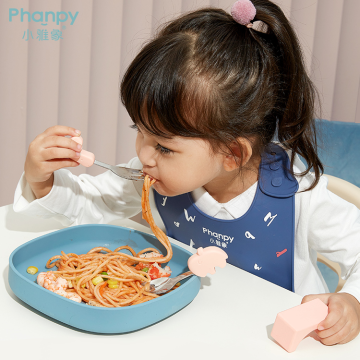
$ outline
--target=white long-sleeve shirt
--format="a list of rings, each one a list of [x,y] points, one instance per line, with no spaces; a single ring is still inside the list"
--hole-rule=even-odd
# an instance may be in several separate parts
[[[299,190],[295,195],[295,226],[294,271],[295,293],[303,295],[329,292],[317,266],[317,253],[321,253],[327,258],[340,264],[343,278],[348,279],[341,291],[351,294],[360,302],[360,209],[327,190],[327,178],[323,176],[317,186],[311,191],[302,192],[313,180],[313,174],[298,178]],[[109,171],[95,177],[85,174],[77,176],[65,169],[54,172],[54,184],[51,192],[41,199],[36,199],[23,174],[16,188],[13,207],[15,212],[47,218],[55,218],[65,226],[93,223],[109,223],[117,219],[131,217],[141,212],[141,201],[142,181],[134,182],[120,178]],[[196,206],[210,216],[225,219],[239,218],[249,209],[256,191],[257,182],[243,193],[225,204],[220,204],[202,187],[191,192]],[[149,197],[155,223],[164,230],[164,225],[156,208],[152,192]],[[139,169],[143,167],[138,158],[134,158],[125,166]],[[294,166],[295,173],[303,172],[304,166],[297,156]]]

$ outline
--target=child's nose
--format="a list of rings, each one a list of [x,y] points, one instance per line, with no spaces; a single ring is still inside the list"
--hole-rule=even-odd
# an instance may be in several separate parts
[[[146,146],[142,146],[138,155],[139,158],[143,166],[147,166],[151,167],[155,166],[156,163],[155,158],[155,153],[154,148],[148,145],[144,145]]]

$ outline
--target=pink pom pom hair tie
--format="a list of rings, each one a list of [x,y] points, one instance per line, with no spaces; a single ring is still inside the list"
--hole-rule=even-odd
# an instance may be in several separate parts
[[[234,20],[238,23],[242,25],[244,25],[250,28],[253,26],[251,22],[254,18],[256,14],[256,9],[252,2],[249,0],[237,0],[233,5],[231,9],[231,14]]]

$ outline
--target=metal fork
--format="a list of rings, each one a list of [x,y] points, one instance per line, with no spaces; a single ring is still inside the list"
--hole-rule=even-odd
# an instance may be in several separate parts
[[[159,278],[151,281],[150,284],[150,289],[146,291],[156,294],[162,294],[170,290],[180,281],[195,274],[193,272],[189,271],[184,273],[173,278],[166,277]],[[141,285],[145,286],[148,283],[144,282]]]
[[[139,170],[130,168],[109,165],[107,164],[96,160],[95,159],[94,164],[102,167],[112,171],[112,172],[120,177],[130,180],[142,180],[144,179],[144,175],[142,171],[143,170]]]

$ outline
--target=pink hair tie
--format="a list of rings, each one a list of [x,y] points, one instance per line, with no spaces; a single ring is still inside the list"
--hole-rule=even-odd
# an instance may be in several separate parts
[[[231,14],[234,20],[238,23],[242,25],[244,25],[250,28],[253,26],[251,22],[254,18],[256,14],[256,9],[252,2],[249,0],[237,0],[233,5],[231,9]]]

